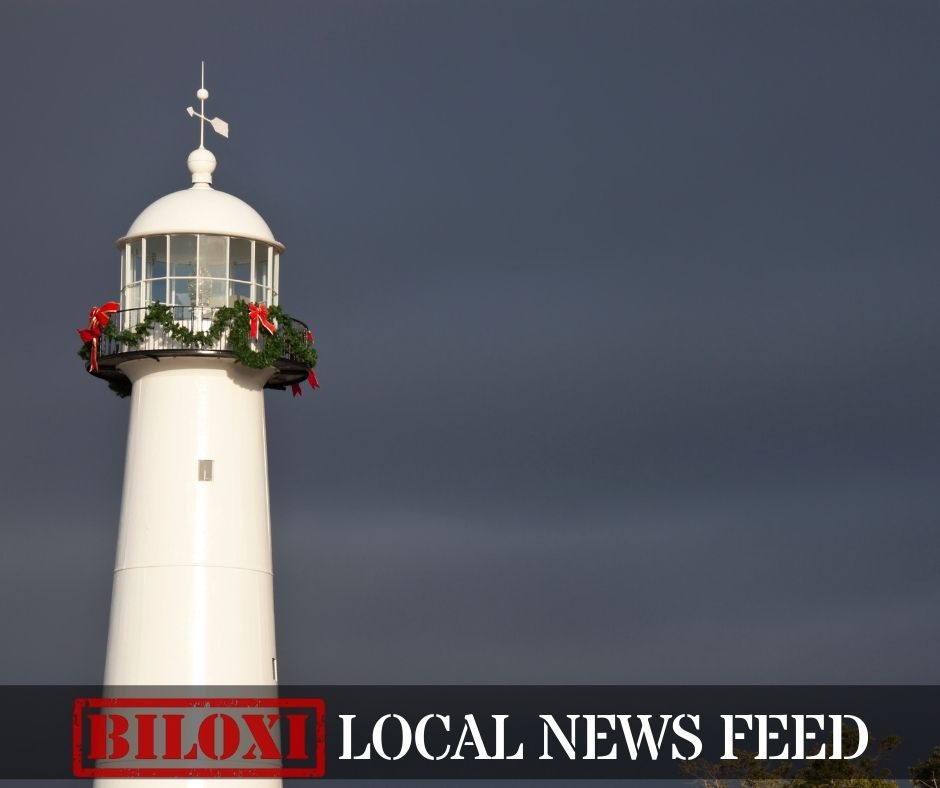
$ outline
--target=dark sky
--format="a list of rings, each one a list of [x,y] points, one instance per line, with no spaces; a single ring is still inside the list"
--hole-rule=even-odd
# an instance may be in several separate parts
[[[220,161],[214,184],[254,205],[288,248],[282,260],[282,305],[315,327],[322,389],[297,400],[276,391],[267,395],[280,677],[287,682],[746,683],[937,682],[940,515],[940,5],[932,1],[481,0],[125,3],[6,0],[0,7],[0,76],[5,276],[2,411],[5,415],[0,544],[0,681],[96,682],[102,674],[129,405],[81,370],[76,332],[91,305],[118,296],[117,239],[150,201],[189,184],[185,160],[198,135],[187,114],[205,58],[210,112],[231,122],[232,137],[208,142]]]

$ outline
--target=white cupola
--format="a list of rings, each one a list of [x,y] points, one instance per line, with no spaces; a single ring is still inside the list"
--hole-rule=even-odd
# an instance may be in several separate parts
[[[242,200],[212,187],[212,176],[217,164],[215,155],[204,147],[204,127],[207,122],[219,133],[228,136],[228,124],[218,118],[207,119],[203,111],[209,92],[203,87],[196,93],[201,103],[201,112],[188,108],[189,114],[200,119],[200,146],[189,155],[187,162],[192,178],[192,186],[160,198],[143,210],[117,244],[121,257],[121,310],[143,309],[157,302],[174,307],[212,307],[231,306],[237,300],[277,305],[280,255],[284,248],[259,213]]]

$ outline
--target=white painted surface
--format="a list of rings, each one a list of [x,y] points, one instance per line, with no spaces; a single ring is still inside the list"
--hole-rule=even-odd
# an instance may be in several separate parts
[[[265,241],[276,246],[280,252],[284,250],[283,244],[277,241],[264,219],[249,205],[235,196],[216,190],[205,184],[198,184],[190,188],[165,195],[146,208],[131,225],[125,236],[118,241],[118,246],[128,239],[149,235],[173,233],[200,233],[235,236]]]
[[[216,158],[213,153],[204,147],[200,147],[190,153],[187,159],[187,166],[191,173],[193,185],[198,185],[203,188],[202,184],[208,185],[212,183],[212,174],[216,168],[217,162]],[[188,109],[192,114],[192,108]]]
[[[271,370],[252,370],[227,359],[165,358],[160,361],[139,358],[120,367],[133,381],[130,421],[105,680],[107,684],[273,684],[274,630],[263,389]],[[198,460],[213,460],[213,481],[199,481]]]
[[[171,358],[130,360],[121,367],[133,384],[120,528],[115,569],[105,680],[106,685],[276,685],[271,662],[276,656],[275,645],[263,386],[273,370],[251,370],[228,359]],[[102,788],[145,785],[149,788],[255,788],[281,786],[281,780],[102,780],[95,783]],[[212,481],[199,481],[198,460],[213,460]]]

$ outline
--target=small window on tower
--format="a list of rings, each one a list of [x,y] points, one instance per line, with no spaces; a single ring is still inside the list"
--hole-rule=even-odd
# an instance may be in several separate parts
[[[213,464],[213,460],[198,460],[198,481],[212,481]]]

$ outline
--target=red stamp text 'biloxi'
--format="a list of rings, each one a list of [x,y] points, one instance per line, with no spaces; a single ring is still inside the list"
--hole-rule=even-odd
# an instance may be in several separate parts
[[[78,698],[73,705],[73,774],[77,777],[170,777],[319,778],[325,774],[325,703],[319,698]]]

